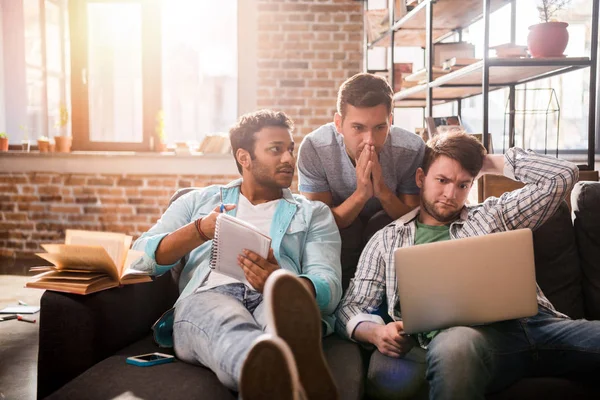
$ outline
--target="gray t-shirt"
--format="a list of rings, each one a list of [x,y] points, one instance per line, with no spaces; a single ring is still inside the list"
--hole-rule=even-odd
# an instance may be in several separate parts
[[[356,189],[356,176],[355,167],[346,151],[342,135],[337,132],[334,123],[329,123],[308,134],[303,140],[298,152],[299,190],[306,193],[331,192],[333,199],[333,206],[337,206],[350,197]],[[425,148],[423,140],[417,135],[393,125],[380,154],[380,161],[385,183],[395,195],[404,194],[418,194],[420,189],[416,186],[415,177],[416,169],[421,166]],[[380,201],[373,197],[366,204],[360,215],[369,218],[382,208]]]

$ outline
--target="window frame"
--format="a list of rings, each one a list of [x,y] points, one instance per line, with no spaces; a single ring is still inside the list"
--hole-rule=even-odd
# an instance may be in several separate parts
[[[71,104],[72,150],[95,151],[152,151],[155,143],[159,140],[156,131],[156,117],[162,106],[162,62],[161,57],[162,51],[160,7],[160,0],[69,0],[69,17],[71,68]],[[88,87],[83,78],[89,69],[88,64],[88,38],[87,5],[95,3],[139,3],[141,7],[142,44],[141,42],[142,84],[142,142],[117,142],[95,141],[90,140],[89,101],[89,94]]]

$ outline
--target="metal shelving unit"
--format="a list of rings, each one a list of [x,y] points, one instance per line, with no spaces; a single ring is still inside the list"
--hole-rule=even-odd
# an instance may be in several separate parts
[[[511,110],[515,110],[515,86],[588,67],[590,74],[589,87],[588,136],[587,164],[578,166],[583,170],[594,170],[594,158],[596,147],[596,91],[599,1],[592,1],[591,56],[559,59],[502,59],[489,57],[490,13],[506,5],[511,4],[511,44],[516,42],[516,0],[463,0],[459,2],[450,0],[424,0],[399,20],[394,19],[394,0],[388,0],[389,22],[391,28],[369,44],[365,31],[364,46],[364,69],[369,72],[387,72],[390,83],[394,87],[394,45],[401,42],[403,46],[421,46],[425,51],[425,67],[427,71],[427,83],[403,90],[394,95],[395,107],[423,107],[425,116],[432,116],[432,106],[449,102],[457,102],[458,114],[461,115],[461,100],[476,95],[483,95],[483,133],[489,133],[489,92],[502,88],[509,88],[509,105]],[[482,61],[449,73],[434,80],[432,71],[433,45],[453,35],[458,35],[459,42],[462,38],[462,29],[482,18],[484,23],[484,56]],[[368,69],[368,50],[378,46],[392,47],[387,70],[372,71]],[[509,119],[509,146],[514,146],[515,136],[515,116],[512,112]],[[484,146],[488,148],[489,135],[483,134]],[[364,9],[368,10],[366,0]]]

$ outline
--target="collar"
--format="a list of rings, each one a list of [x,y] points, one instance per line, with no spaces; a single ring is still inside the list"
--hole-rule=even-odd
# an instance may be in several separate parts
[[[420,211],[420,207],[415,208],[415,209],[399,218],[396,222],[402,225],[406,225],[414,221],[418,216]],[[463,224],[468,218],[469,210],[465,205],[460,214],[458,219],[452,222],[452,224],[456,223]]]
[[[243,181],[243,177],[233,181],[224,186],[223,185],[223,190],[228,191],[234,189],[239,192]],[[297,205],[299,204],[297,200],[294,197],[290,189],[285,187],[282,191],[282,198],[288,202]],[[223,192],[221,197],[223,198]]]

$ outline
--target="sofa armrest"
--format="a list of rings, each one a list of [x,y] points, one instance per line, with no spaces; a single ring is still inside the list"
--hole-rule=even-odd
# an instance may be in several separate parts
[[[578,182],[575,186],[572,192],[571,202],[574,216],[574,227],[583,274],[582,284],[585,303],[586,318],[592,320],[600,320],[600,182]]]
[[[162,314],[174,304],[178,294],[177,288],[170,273],[166,274],[151,282],[124,286],[84,296],[50,291],[44,293],[41,300],[38,366],[38,398],[42,398],[50,394],[95,364],[150,333],[151,326]]]

